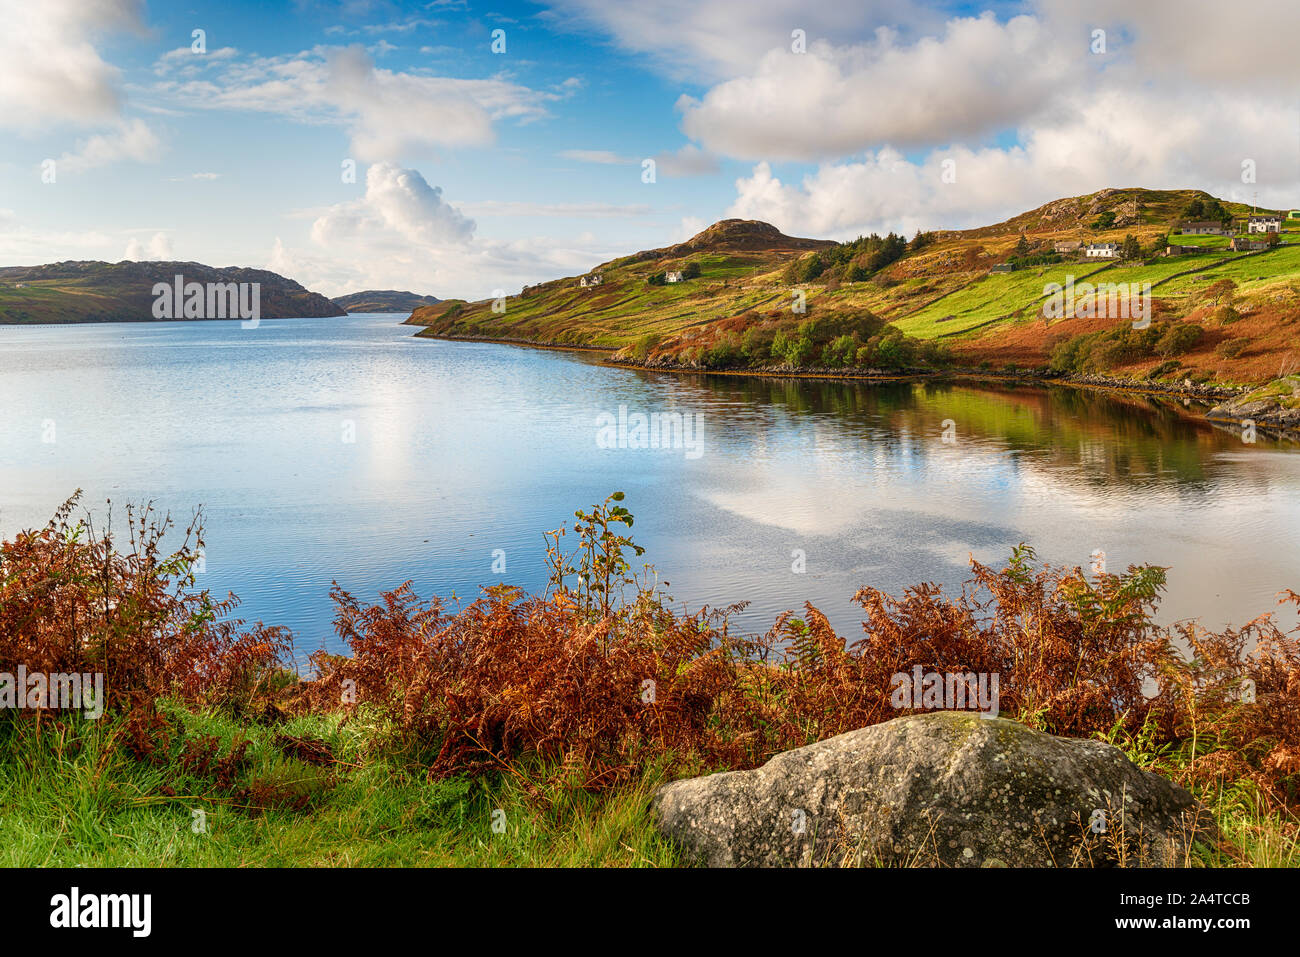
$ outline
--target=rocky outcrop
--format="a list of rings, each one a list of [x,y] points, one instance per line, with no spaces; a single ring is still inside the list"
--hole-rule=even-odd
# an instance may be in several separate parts
[[[1256,402],[1230,403],[1217,406],[1206,413],[1206,417],[1217,425],[1228,427],[1235,433],[1252,423],[1256,430],[1294,441],[1300,438],[1300,409],[1289,409],[1265,399]]]
[[[653,801],[661,831],[696,862],[710,866],[907,865],[973,867],[1026,866],[1181,865],[1187,862],[1191,837],[1210,838],[1214,825],[1188,792],[1133,765],[1118,749],[1101,741],[1058,738],[1003,719],[958,712],[939,712],[900,718],[777,755],[761,768],[672,782],[658,790]]]

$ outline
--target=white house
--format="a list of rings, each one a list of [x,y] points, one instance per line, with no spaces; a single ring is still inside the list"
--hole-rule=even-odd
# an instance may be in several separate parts
[[[1280,233],[1281,229],[1281,217],[1274,215],[1253,215],[1249,218],[1247,233]]]
[[[667,283],[677,283],[684,280],[683,272],[679,270],[680,271],[669,271],[665,273],[665,279]]]
[[[1120,245],[1117,243],[1096,243],[1085,246],[1085,256],[1088,258],[1117,258],[1120,250]]]
[[[586,288],[601,285],[603,280],[601,274],[591,274],[580,278],[580,287]]]

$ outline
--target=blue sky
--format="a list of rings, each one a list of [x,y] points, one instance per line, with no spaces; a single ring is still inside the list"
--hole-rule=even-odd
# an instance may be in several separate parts
[[[1061,0],[974,4],[905,0],[808,3],[804,0],[564,0],[510,3],[141,3],[134,0],[0,0],[0,13],[13,28],[0,41],[0,259],[16,265],[67,259],[178,259],[273,268],[327,294],[380,287],[473,298],[580,271],[618,254],[676,242],[726,216],[765,219],[794,234],[847,238],[871,230],[959,227],[996,221],[1049,200],[1111,186],[1200,187],[1227,196],[1287,207],[1300,180],[1300,115],[1288,92],[1299,78],[1289,48],[1300,21],[1294,3],[1266,0],[1233,11],[1202,0],[1076,4]],[[343,182],[341,163],[355,160],[356,182]],[[656,160],[655,181],[642,182],[645,159]],[[504,30],[505,52],[492,51],[492,31]],[[195,29],[205,30],[205,52],[192,50]]]

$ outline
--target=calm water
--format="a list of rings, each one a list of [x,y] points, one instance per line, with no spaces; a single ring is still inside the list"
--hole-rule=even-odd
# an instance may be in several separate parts
[[[894,590],[926,579],[954,587],[965,578],[969,556],[997,562],[1019,541],[1032,542],[1045,560],[1086,566],[1099,548],[1113,571],[1141,561],[1172,566],[1163,619],[1199,617],[1212,624],[1240,621],[1271,608],[1278,589],[1300,586],[1300,453],[1262,440],[1253,446],[1192,420],[1171,406],[1062,389],[1007,389],[917,385],[874,386],[679,376],[606,368],[580,356],[505,346],[417,340],[392,316],[264,321],[256,331],[222,322],[0,328],[0,536],[44,523],[61,500],[81,486],[91,507],[151,499],[183,520],[200,504],[207,514],[206,587],[241,596],[244,616],[291,627],[302,653],[337,644],[331,631],[330,580],[366,598],[411,578],[419,592],[469,596],[501,578],[535,591],[545,583],[541,534],[618,488],[636,517],[635,536],[682,604],[752,602],[741,623],[764,631],[777,612],[811,599],[849,636],[859,634],[851,596],[862,583]],[[600,448],[595,420],[624,406],[632,413],[679,412],[703,416],[702,451]],[[492,574],[495,549],[505,551],[506,574]],[[806,555],[806,572],[792,572],[795,549]]]

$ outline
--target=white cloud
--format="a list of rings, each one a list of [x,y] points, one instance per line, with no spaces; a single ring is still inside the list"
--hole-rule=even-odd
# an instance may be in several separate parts
[[[327,209],[313,222],[311,250],[291,249],[278,239],[267,268],[292,277],[310,288],[332,295],[364,288],[410,288],[444,297],[486,297],[499,289],[515,293],[523,285],[577,273],[627,250],[601,243],[589,235],[571,243],[549,236],[502,241],[476,239],[474,221],[443,199],[440,188],[429,185],[418,171],[380,162],[367,171],[365,196]],[[602,215],[606,208],[558,204],[554,209],[521,210],[504,203],[506,214]]]
[[[173,247],[170,239],[164,232],[157,232],[149,240],[147,244],[142,242],[137,238],[133,238],[129,241],[125,252],[124,259],[134,261],[168,261],[174,258]]]
[[[353,156],[361,162],[377,162],[427,154],[441,147],[484,146],[495,141],[493,123],[506,119],[528,122],[546,115],[546,104],[561,98],[563,94],[535,91],[502,78],[460,79],[378,69],[362,47],[321,47],[288,56],[225,61],[214,65],[210,76],[174,75],[166,58],[155,65],[164,76],[155,90],[196,108],[257,111],[287,116],[303,122],[332,122],[346,125],[351,136]]]
[[[576,160],[582,162],[605,165],[632,165],[637,163],[637,159],[619,155],[613,151],[605,150],[569,149],[561,151],[558,155],[564,158]]]
[[[324,246],[336,240],[372,236],[395,235],[409,243],[425,246],[438,246],[467,242],[473,235],[476,223],[442,200],[441,187],[431,187],[418,171],[401,168],[389,163],[376,163],[367,170],[365,195],[361,199],[333,206],[312,225],[312,238]]]
[[[153,130],[140,119],[122,120],[116,128],[106,133],[98,133],[78,142],[74,150],[61,156],[57,161],[59,170],[77,173],[125,159],[141,162],[157,162],[163,147]]]
[[[29,132],[64,124],[89,125],[112,121],[118,116],[124,101],[119,71],[101,57],[93,42],[105,33],[143,30],[139,0],[43,0],[37,4],[19,0],[0,0],[0,127]]]
[[[857,0],[840,3],[809,3],[803,0],[660,0],[652,4],[638,0],[553,0],[544,16],[555,28],[596,31],[610,35],[618,47],[645,56],[674,75],[717,81],[741,75],[769,51],[791,49],[793,30],[803,30],[808,41],[830,37],[853,39],[867,36],[883,21],[908,34],[942,22],[938,12],[912,0]]]
[[[884,143],[903,148],[941,145],[993,133],[1040,111],[1058,96],[1060,83],[1085,84],[1086,73],[1070,79],[1071,64],[1039,21],[1025,15],[1000,24],[992,14],[949,21],[942,35],[903,45],[896,33],[882,29],[871,42],[841,48],[817,40],[802,55],[779,49],[764,55],[754,72],[711,88],[702,99],[681,98],[682,131],[711,150],[740,158],[809,160],[843,155]]]
[[[1293,93],[1300,63],[1288,48],[1300,29],[1300,6],[1286,0],[1267,0],[1240,10],[1200,0],[1135,4],[1104,0],[1084,6],[1060,0],[1027,3],[1030,14],[1001,21],[989,15],[951,20],[926,38],[881,31],[871,40],[836,46],[812,41],[805,55],[772,50],[742,73],[716,84],[698,99],[682,98],[683,130],[707,149],[757,162],[737,183],[737,195],[727,215],[766,219],[790,233],[846,238],[867,231],[983,225],[1061,197],[1113,186],[1198,187],[1224,197],[1275,207],[1293,205],[1300,185],[1300,119]],[[787,159],[820,161],[815,171],[790,178],[774,172],[773,162]],[[1105,53],[1090,51],[1095,28],[1107,31]],[[944,160],[956,162],[957,182],[944,182]],[[1258,182],[1243,182],[1243,162],[1255,168]]]
[[[1084,194],[1108,187],[1201,188],[1226,198],[1280,208],[1292,204],[1297,186],[1296,161],[1292,140],[1295,111],[1283,105],[1241,104],[1232,95],[1197,92],[1135,99],[1122,90],[1078,93],[1056,122],[1025,130],[1023,144],[1004,148],[949,147],[912,160],[890,146],[868,152],[859,159],[824,164],[795,182],[785,182],[764,162],[736,182],[737,195],[726,215],[768,221],[789,233],[844,239],[871,231],[959,228],[985,225],[1064,196]],[[1260,174],[1258,184],[1241,183],[1241,161],[1253,158]],[[945,161],[951,161],[956,182],[945,182]],[[1217,118],[1213,126],[1201,122],[1203,115]]]

